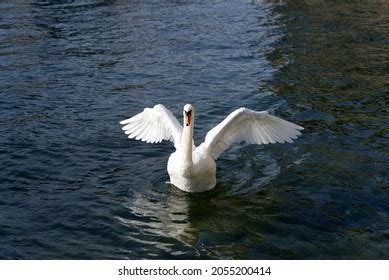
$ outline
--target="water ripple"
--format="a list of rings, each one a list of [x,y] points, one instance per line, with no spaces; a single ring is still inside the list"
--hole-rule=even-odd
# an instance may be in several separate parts
[[[198,258],[221,259],[388,258],[387,241],[388,235],[387,132],[386,107],[388,6],[381,3],[312,3],[285,1],[207,1],[182,2],[164,1],[32,1],[0,4],[0,190],[0,259],[181,259]],[[186,194],[168,184],[166,164],[173,147],[168,143],[153,145],[128,140],[122,132],[118,121],[162,102],[177,116],[181,115],[182,104],[192,102],[198,110],[195,132],[195,144],[202,142],[207,131],[237,107],[267,110],[306,127],[303,135],[294,145],[234,146],[218,160],[217,186],[214,190],[200,194]]]

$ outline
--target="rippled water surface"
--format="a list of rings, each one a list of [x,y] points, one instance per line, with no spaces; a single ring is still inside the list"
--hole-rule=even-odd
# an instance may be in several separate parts
[[[0,259],[121,259],[125,258],[300,259],[389,259],[388,119],[389,5],[381,1],[363,1],[346,4],[315,1],[106,1],[1,1],[0,9]],[[200,144],[207,131],[234,109],[243,106],[258,110],[271,110],[280,116],[305,127],[303,135],[293,144],[258,146],[234,146],[218,160],[217,186],[214,190],[200,194],[187,194],[169,185],[166,164],[173,147],[168,143],[153,145],[127,140],[118,122],[160,102],[179,116],[183,105],[189,101],[197,107],[195,142]]]

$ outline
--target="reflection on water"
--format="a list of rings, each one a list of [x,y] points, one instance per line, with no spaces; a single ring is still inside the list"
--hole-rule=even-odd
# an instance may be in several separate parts
[[[389,49],[387,42],[389,5],[379,1],[346,3],[327,3],[323,1],[212,1],[182,2],[166,1],[92,1],[80,3],[76,1],[40,1],[0,4],[0,151],[2,167],[0,171],[0,258],[77,259],[144,258],[281,259],[355,259],[388,258],[388,212],[387,151],[388,127],[386,103]],[[126,139],[117,122],[157,103],[163,103],[179,117],[182,105],[189,102],[197,106],[198,116],[195,131],[195,141],[198,145],[209,130],[235,108],[245,106],[259,110],[268,109],[287,119],[306,127],[303,136],[292,145],[250,146],[234,146],[218,160],[217,186],[213,191],[199,194],[187,194],[169,185],[166,164],[173,147],[168,143],[150,145]]]
[[[214,257],[210,252],[208,246],[219,248],[217,238],[212,245],[203,242],[216,233],[221,236],[226,235],[227,240],[233,241],[237,231],[242,231],[242,223],[237,222],[244,208],[243,201],[237,201],[239,197],[249,196],[259,191],[272,179],[280,173],[276,162],[263,152],[253,156],[249,156],[243,147],[242,154],[237,159],[235,154],[225,158],[219,172],[220,181],[215,189],[209,192],[196,194],[187,194],[168,184],[161,179],[159,183],[152,185],[146,180],[137,178],[132,180],[137,185],[141,186],[144,190],[131,191],[128,199],[122,203],[123,207],[116,216],[117,221],[126,228],[122,233],[129,239],[145,245],[152,245],[170,256],[179,257],[203,256]],[[154,160],[148,163],[143,160],[139,162],[139,168],[131,171],[140,176],[144,170],[144,166],[149,166],[160,160]],[[159,176],[167,179],[163,161]],[[149,255],[149,257],[160,257],[161,252]],[[242,247],[250,246],[244,242],[235,246]],[[230,225],[232,216],[235,222]],[[227,217],[223,222],[220,217]],[[130,186],[131,190],[135,186]],[[235,212],[239,206],[239,211]]]

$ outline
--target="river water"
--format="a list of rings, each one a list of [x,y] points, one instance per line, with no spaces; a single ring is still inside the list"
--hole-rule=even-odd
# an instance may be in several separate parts
[[[318,0],[294,1],[167,1],[15,1],[0,4],[0,259],[336,259],[389,259],[388,126],[389,5],[383,1],[352,1],[326,3]],[[295,143],[260,146],[234,146],[219,158],[216,189],[202,194],[187,194],[169,185],[166,167],[168,156],[174,149],[169,142],[153,145],[126,139],[118,122],[160,102],[180,118],[183,104],[191,102],[197,109],[195,141],[198,146],[208,131],[234,109],[244,106],[256,110],[269,110],[282,117],[305,127],[304,133]]]

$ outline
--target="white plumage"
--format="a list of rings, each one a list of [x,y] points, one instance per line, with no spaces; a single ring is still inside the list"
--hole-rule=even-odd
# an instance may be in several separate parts
[[[231,145],[235,143],[261,144],[293,142],[301,133],[302,127],[272,115],[265,111],[259,112],[243,108],[237,109],[228,116],[219,124],[208,132],[203,143],[197,147],[193,144],[193,132],[195,112],[193,106],[189,104],[185,105],[183,110],[184,128],[168,109],[160,104],[150,108],[145,108],[143,112],[119,123],[125,126],[121,127],[129,137],[151,143],[158,143],[165,139],[173,142],[176,150],[170,157],[168,161],[168,172],[170,176],[171,183],[182,190],[190,192],[199,192],[212,189],[216,184],[216,167],[215,160]]]
[[[122,128],[128,136],[128,138],[133,138],[144,141],[148,143],[159,143],[163,140],[168,140],[174,142],[175,147],[177,148],[180,141],[182,131],[182,127],[172,113],[162,105],[160,104],[150,108],[145,108],[143,112],[138,114],[131,118],[121,121],[120,124],[125,125]]]

